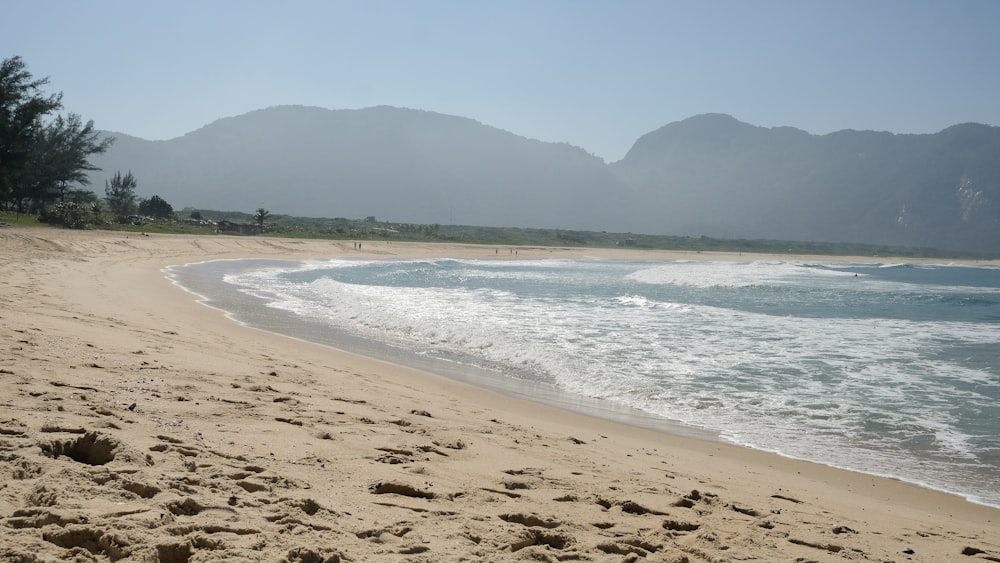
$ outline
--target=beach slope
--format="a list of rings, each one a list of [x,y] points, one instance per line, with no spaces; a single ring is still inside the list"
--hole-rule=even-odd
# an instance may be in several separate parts
[[[498,257],[493,247],[365,242],[360,252],[350,241],[310,241],[257,237],[194,236],[3,228],[0,236],[0,561],[133,561],[140,562],[257,561],[319,562],[352,561],[1000,561],[1000,511],[904,483],[838,470],[747,449],[610,422],[517,399],[397,365],[241,326],[171,283],[161,270],[167,265],[226,258],[399,257]],[[693,259],[693,255],[521,247],[519,258],[605,256]]]

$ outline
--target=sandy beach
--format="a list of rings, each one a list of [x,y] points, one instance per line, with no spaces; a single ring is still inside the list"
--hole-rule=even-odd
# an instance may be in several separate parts
[[[241,326],[168,281],[165,266],[215,259],[361,257],[367,258],[450,257],[506,259],[503,247],[371,242],[297,240],[262,237],[155,235],[0,227],[0,533],[0,561],[127,561],[131,562],[280,561],[311,563],[347,561],[659,561],[671,562],[766,561],[1000,561],[1000,511],[910,484],[825,467],[735,446],[616,423],[518,399],[398,365]],[[748,259],[748,255],[520,247],[518,259],[591,256],[656,259]]]

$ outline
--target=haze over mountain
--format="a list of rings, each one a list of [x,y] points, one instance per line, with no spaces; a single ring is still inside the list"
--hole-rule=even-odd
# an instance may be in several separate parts
[[[1000,127],[972,124],[955,125],[935,134],[909,135],[850,130],[819,136],[789,127],[761,128],[718,114],[701,115],[667,125],[641,137],[621,161],[609,164],[577,147],[528,139],[466,118],[393,107],[341,110],[283,105],[221,120],[169,141],[148,141],[116,133],[117,143],[93,162],[104,170],[91,176],[98,188],[116,170],[130,170],[137,176],[140,196],[160,195],[176,207],[250,211],[262,206],[274,213],[318,217],[375,217],[395,222],[537,227],[739,238],[758,238],[905,245],[976,251],[1000,250]]]
[[[508,226],[545,226],[577,229],[626,227],[619,205],[626,189],[601,160],[573,146],[531,140],[464,118],[416,110],[380,106],[359,110],[334,110],[297,106],[280,106],[220,120],[177,139],[151,142],[119,134],[113,149],[94,162],[107,171],[131,169],[140,182],[140,193],[157,194],[175,205],[224,210],[251,210],[262,206],[275,213],[317,217],[376,218],[400,222]]]
[[[709,114],[673,123],[641,137],[622,161],[610,165],[620,178],[638,191],[648,207],[658,209],[666,229],[687,234],[703,233],[723,237],[870,243],[982,251],[1000,250],[1000,128],[977,124],[958,124],[935,134],[900,135],[882,132],[844,130],[819,137],[790,127],[765,128],[748,125],[726,115]]]

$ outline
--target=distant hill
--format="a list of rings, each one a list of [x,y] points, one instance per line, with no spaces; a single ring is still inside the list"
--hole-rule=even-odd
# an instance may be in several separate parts
[[[760,128],[721,114],[702,115],[666,125],[640,138],[621,161],[609,164],[577,147],[528,139],[465,118],[389,106],[347,111],[285,105],[220,120],[182,137],[166,141],[148,141],[120,134],[113,148],[93,162],[105,170],[91,175],[98,188],[114,170],[132,170],[138,179],[140,196],[160,195],[176,207],[250,211],[262,206],[275,213],[317,217],[375,217],[393,222],[535,227],[737,238],[871,243],[985,252],[1000,252],[1000,128],[976,124],[955,125],[936,134],[902,135],[880,132],[843,131],[819,136],[789,127]]]
[[[177,139],[153,142],[121,135],[110,151],[94,162],[106,171],[94,177],[102,187],[104,176],[117,169],[131,169],[139,181],[139,193],[160,195],[176,207],[229,210],[252,210],[262,206],[275,213],[317,217],[374,217],[395,222],[572,228],[625,227],[625,216],[615,216],[626,187],[600,159],[569,145],[535,141],[464,118],[423,111],[385,107],[356,110],[333,110],[285,105],[220,120]]]
[[[817,136],[789,127],[767,128],[751,126],[726,115],[708,114],[667,125],[640,138],[624,158],[610,167],[660,214],[639,227],[644,230],[659,228],[678,233],[727,237],[872,243],[981,251],[1000,251],[1000,128],[976,124],[955,125],[936,134],[908,135],[850,130]]]

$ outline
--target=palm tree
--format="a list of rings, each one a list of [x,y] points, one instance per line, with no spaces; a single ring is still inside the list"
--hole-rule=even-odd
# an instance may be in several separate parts
[[[254,215],[254,219],[262,233],[265,229],[264,224],[266,219],[270,216],[270,212],[263,208],[258,208]]]

